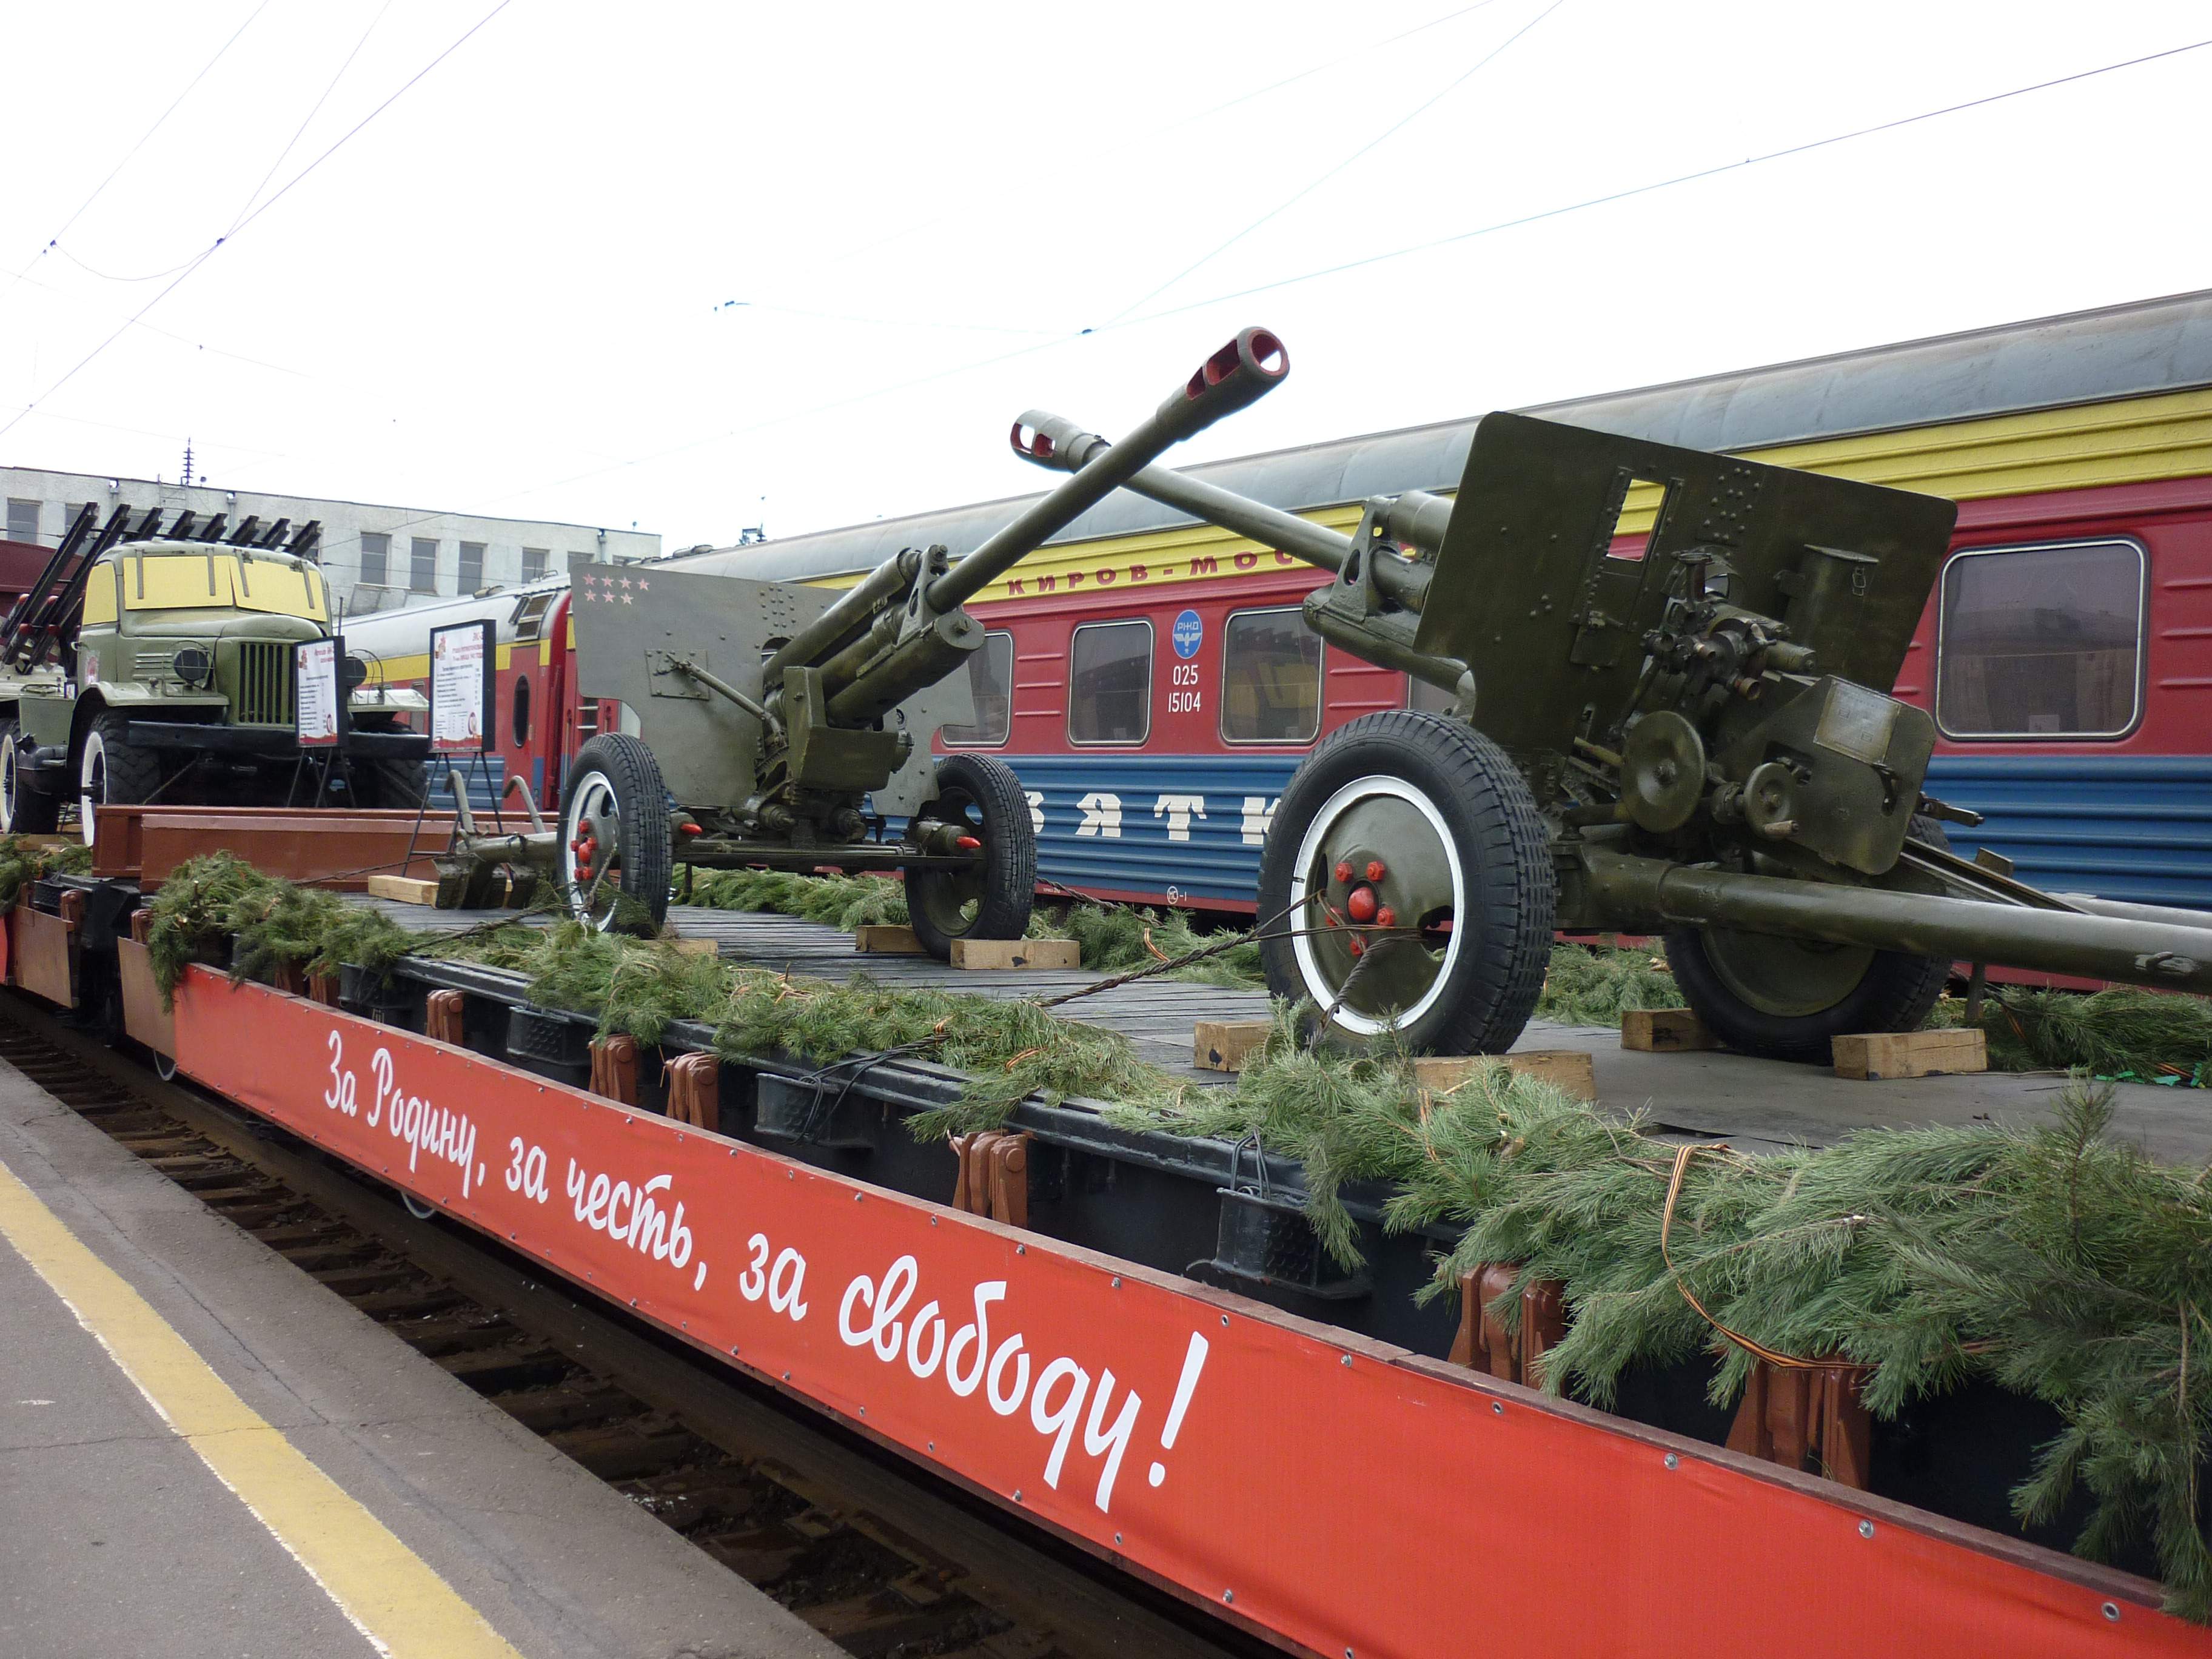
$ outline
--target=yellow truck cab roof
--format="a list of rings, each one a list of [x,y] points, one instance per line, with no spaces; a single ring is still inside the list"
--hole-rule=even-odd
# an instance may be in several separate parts
[[[328,619],[327,590],[321,571],[313,562],[281,550],[185,540],[153,539],[123,544],[103,555],[99,563],[113,574],[104,580],[97,568],[88,586],[83,620],[89,626],[113,623],[119,610],[133,612],[223,610],[294,617],[326,626]]]

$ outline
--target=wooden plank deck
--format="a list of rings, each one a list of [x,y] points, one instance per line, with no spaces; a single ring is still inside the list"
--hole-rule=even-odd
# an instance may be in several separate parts
[[[1623,1048],[1619,1030],[1531,1021],[1515,1049],[1572,1049],[1590,1054],[1600,1101],[1615,1110],[1644,1112],[1649,1128],[1671,1138],[1725,1141],[1747,1152],[1830,1143],[1859,1128],[1984,1121],[2037,1122],[2053,1115],[2064,1078],[2046,1073],[1940,1076],[1897,1081],[1847,1081],[1829,1070],[1725,1053],[1639,1053]],[[784,915],[672,906],[668,918],[680,937],[713,939],[721,957],[779,971],[844,983],[860,973],[886,985],[928,987],[1002,999],[1060,995],[1110,976],[1084,971],[966,972],[924,957],[860,955],[848,933]],[[1262,991],[1220,988],[1162,979],[1132,983],[1065,1005],[1056,1013],[1128,1035],[1144,1059],[1182,1079],[1206,1086],[1233,1085],[1233,1076],[1191,1066],[1194,1027],[1199,1019],[1266,1019],[1269,1000]],[[2166,1162],[2212,1162],[2212,1091],[2118,1084],[2113,1133]],[[411,927],[455,930],[495,918],[497,912],[437,910],[352,896]]]

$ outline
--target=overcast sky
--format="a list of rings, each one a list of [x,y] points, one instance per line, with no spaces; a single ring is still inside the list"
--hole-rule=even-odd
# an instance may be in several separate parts
[[[186,436],[216,484],[653,530],[673,550],[763,522],[774,536],[1034,489],[1004,441],[1012,418],[1035,404],[1118,433],[1243,324],[1279,330],[1296,363],[1283,388],[1181,452],[1193,461],[2210,286],[2203,175],[2212,46],[1770,160],[1754,158],[2212,39],[2203,3],[1536,0],[995,6],[567,4],[559,0],[202,0],[36,6],[10,0],[0,135],[0,463],[174,478]]]

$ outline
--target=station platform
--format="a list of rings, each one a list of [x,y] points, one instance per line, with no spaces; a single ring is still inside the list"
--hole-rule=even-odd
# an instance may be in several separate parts
[[[2068,1079],[2060,1073],[1997,1073],[1873,1081],[1841,1079],[1829,1069],[1722,1051],[1650,1053],[1626,1050],[1616,1028],[1572,1026],[1533,1019],[1513,1051],[1576,1050],[1590,1054],[1599,1102],[1616,1112],[1642,1112],[1660,1138],[1723,1141],[1752,1153],[1829,1144],[1858,1129],[1997,1122],[2027,1127],[2054,1118]],[[713,940],[720,957],[794,975],[842,981],[860,972],[887,984],[1008,998],[1056,998],[1115,977],[1087,969],[965,972],[925,957],[858,954],[852,934],[830,926],[780,915],[672,905],[667,921],[680,938]],[[1196,1086],[1231,1086],[1233,1076],[1191,1066],[1194,1028],[1198,1020],[1265,1020],[1270,1012],[1267,994],[1160,978],[1113,987],[1055,1008],[1062,1017],[1124,1033],[1142,1059]],[[2197,1164],[2212,1161],[2212,1115],[2198,1090],[2115,1084],[2112,1133],[2162,1162]],[[362,898],[410,928],[460,930],[497,920],[498,911],[447,910]]]
[[[0,1062],[0,1655],[49,1659],[157,1652],[173,1659],[385,1655],[391,1659],[830,1659],[842,1650],[101,1133],[12,1067]]]

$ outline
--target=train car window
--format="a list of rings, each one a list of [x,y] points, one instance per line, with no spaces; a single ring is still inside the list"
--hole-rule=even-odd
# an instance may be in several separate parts
[[[512,618],[513,634],[516,642],[535,641],[542,635],[545,618],[555,595],[550,592],[525,595],[519,603]]]
[[[1306,626],[1298,607],[1231,613],[1224,635],[1220,728],[1224,741],[1234,743],[1305,743],[1318,734],[1322,685],[1322,641]]]
[[[527,675],[517,675],[513,693],[513,741],[517,747],[526,744],[529,739],[531,726],[531,684]]]
[[[1943,570],[1938,618],[1936,715],[1940,730],[1952,738],[1985,739],[2113,738],[2132,731],[2141,714],[2141,672],[2147,560],[2142,545],[2130,540],[2106,540],[1972,550],[1954,556]]]
[[[940,735],[947,744],[984,746],[1003,744],[1009,738],[1013,641],[1010,632],[988,632],[982,648],[969,654],[969,682],[977,719],[973,725],[949,724],[940,727]]]
[[[1069,738],[1074,744],[1142,744],[1149,733],[1153,647],[1152,626],[1149,621],[1135,620],[1079,626],[1074,631],[1070,649]]]

